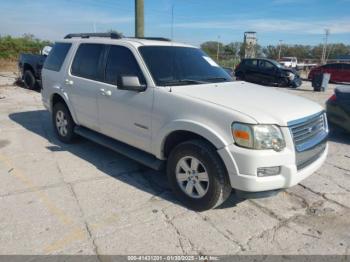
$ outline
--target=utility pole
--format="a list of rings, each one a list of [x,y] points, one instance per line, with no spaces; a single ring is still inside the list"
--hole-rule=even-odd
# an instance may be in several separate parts
[[[278,60],[282,59],[281,58],[281,52],[282,44],[282,40],[279,40],[279,47]]]
[[[220,36],[218,36],[217,47],[217,62],[219,62],[219,58],[220,48],[220,41],[219,43],[220,39]]]
[[[328,38],[330,33],[330,29],[325,29],[325,35],[323,48],[322,52],[321,63],[324,64],[326,63],[327,57],[328,42]]]
[[[135,0],[135,37],[144,37],[144,0]]]

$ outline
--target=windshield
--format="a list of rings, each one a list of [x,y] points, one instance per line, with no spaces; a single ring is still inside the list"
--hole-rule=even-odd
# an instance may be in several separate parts
[[[267,60],[279,68],[284,68],[284,66],[277,62],[273,60]]]
[[[141,46],[139,49],[142,56],[154,80],[158,86],[183,85],[222,82],[232,81],[232,79],[226,71],[218,65],[200,49],[188,47],[166,46]]]

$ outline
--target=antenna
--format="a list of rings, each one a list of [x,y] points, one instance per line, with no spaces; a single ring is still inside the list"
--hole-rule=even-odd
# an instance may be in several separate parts
[[[174,36],[174,4],[172,4],[171,11],[171,39],[173,42]]]
[[[281,54],[282,44],[283,40],[279,40],[279,48],[278,57],[279,61],[281,58]]]
[[[328,40],[328,38],[330,34],[330,29],[326,28],[325,31],[324,43],[322,52],[321,63],[324,64],[326,63],[327,57]]]

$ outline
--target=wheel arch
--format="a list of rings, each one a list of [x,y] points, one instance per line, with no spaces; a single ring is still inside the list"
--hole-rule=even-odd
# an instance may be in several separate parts
[[[23,66],[23,72],[27,71],[28,70],[32,71],[33,74],[34,72],[34,68],[28,63],[24,63]]]
[[[64,95],[60,94],[56,92],[52,94],[50,98],[50,110],[52,113],[52,110],[55,104],[59,102],[60,102],[67,106],[68,109],[75,123],[77,123],[77,120],[73,110],[72,109],[69,102],[68,97],[67,97]]]
[[[178,144],[185,141],[193,139],[202,139],[206,141],[210,144],[217,150],[227,145],[223,138],[216,132],[210,128],[200,123],[188,120],[178,120],[173,122],[161,130],[156,137],[162,138],[152,144],[154,144],[154,151],[156,156],[161,159],[166,159],[171,150]]]

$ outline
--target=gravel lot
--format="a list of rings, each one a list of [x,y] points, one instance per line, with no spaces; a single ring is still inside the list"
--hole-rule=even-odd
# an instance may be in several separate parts
[[[11,78],[0,77],[0,254],[227,254],[350,254],[350,136],[336,130],[330,137],[330,149],[327,161],[321,169],[299,185],[270,198],[254,200],[240,200],[233,195],[225,205],[217,209],[201,213],[189,211],[178,203],[168,188],[165,174],[155,172],[96,144],[82,139],[74,145],[64,145],[54,137],[49,114],[42,106],[40,93],[12,85]],[[283,90],[322,103],[331,95],[333,86],[326,93],[313,93],[309,83],[305,83],[299,90]]]

